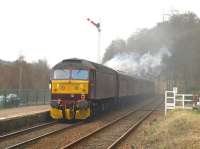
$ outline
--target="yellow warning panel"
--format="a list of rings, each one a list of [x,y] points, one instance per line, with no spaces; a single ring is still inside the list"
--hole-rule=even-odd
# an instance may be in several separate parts
[[[55,94],[88,94],[88,85],[89,81],[87,80],[52,80],[52,93]]]

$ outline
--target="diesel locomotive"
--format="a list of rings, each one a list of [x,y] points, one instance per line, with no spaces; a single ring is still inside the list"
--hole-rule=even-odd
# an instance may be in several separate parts
[[[98,112],[103,111],[107,108],[112,105],[118,104],[126,98],[131,97],[136,97],[148,95],[152,95],[154,92],[154,84],[152,81],[136,78],[122,74],[112,69],[100,64],[81,59],[74,58],[72,59],[66,59],[57,64],[52,68],[50,80],[51,101],[50,102],[51,105],[50,114],[53,119],[79,120],[86,119],[93,116]]]

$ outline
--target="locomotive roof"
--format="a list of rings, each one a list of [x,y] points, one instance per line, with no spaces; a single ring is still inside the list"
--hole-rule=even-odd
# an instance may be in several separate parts
[[[59,63],[54,66],[53,69],[63,69],[67,67],[83,69],[94,69],[98,71],[101,71],[111,73],[116,73],[116,71],[103,65],[92,62],[87,60],[75,58],[70,58],[72,59],[65,59],[63,60]]]
[[[120,75],[126,77],[135,79],[140,80],[152,82],[152,81],[142,78],[134,76],[129,76],[131,75],[126,74],[123,72],[113,70],[113,69],[100,64],[95,63],[87,60],[75,58],[70,58],[72,59],[65,59],[60,62],[53,67],[52,69],[65,69],[69,67],[71,68],[80,69],[96,69],[94,70],[98,71],[114,74],[118,73]]]

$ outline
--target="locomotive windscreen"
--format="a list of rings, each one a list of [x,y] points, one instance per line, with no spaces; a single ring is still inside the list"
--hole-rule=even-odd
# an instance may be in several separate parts
[[[54,70],[53,77],[53,79],[62,80],[68,79],[75,80],[88,80],[89,76],[89,72],[88,70],[76,69],[69,70],[67,69],[56,69],[58,70]]]
[[[88,70],[82,70],[78,69],[80,70],[72,70],[71,73],[71,79],[74,79],[77,80],[75,79],[80,80],[87,80],[89,76],[89,74]]]
[[[56,69],[58,70],[55,70],[53,75],[53,79],[69,79],[70,77],[70,70],[64,69],[65,70],[60,69]]]

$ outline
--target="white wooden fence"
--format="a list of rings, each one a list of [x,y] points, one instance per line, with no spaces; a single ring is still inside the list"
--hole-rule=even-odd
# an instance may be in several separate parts
[[[193,95],[191,94],[177,94],[177,88],[173,88],[173,91],[165,91],[165,115],[167,114],[167,110],[169,110],[179,108],[188,109],[192,109],[193,103]],[[181,107],[180,105],[181,103]]]

